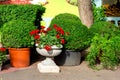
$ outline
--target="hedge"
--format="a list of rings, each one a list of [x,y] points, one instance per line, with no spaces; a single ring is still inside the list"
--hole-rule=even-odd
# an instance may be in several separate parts
[[[39,5],[33,5],[27,4],[21,5],[23,4],[18,5],[14,4],[10,4],[8,5],[0,5],[0,19],[1,19],[3,23],[5,23],[12,20],[12,19],[17,20],[17,19],[26,20],[33,22],[35,25],[35,26],[39,26],[39,22],[42,20],[41,17],[44,12],[45,12],[45,8],[43,6]]]

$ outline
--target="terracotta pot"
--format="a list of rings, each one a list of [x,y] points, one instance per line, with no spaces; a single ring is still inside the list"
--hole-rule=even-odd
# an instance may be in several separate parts
[[[30,62],[30,48],[9,48],[10,60],[11,65],[14,67],[20,68],[29,66]]]

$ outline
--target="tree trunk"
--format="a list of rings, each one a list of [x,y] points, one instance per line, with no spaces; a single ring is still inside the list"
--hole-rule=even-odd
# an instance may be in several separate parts
[[[91,0],[78,0],[78,6],[80,18],[83,24],[87,26],[89,28],[93,23],[93,16],[92,7]]]

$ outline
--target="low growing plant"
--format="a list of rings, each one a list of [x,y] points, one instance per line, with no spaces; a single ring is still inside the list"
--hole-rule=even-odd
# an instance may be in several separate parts
[[[92,40],[91,47],[90,46],[90,51],[87,56],[86,60],[88,61],[90,67],[98,69],[106,68],[107,69],[117,69],[115,68],[119,65],[120,59],[120,38],[117,36],[116,36],[109,38],[110,37],[109,34],[105,34],[101,36],[102,35],[96,34]]]
[[[101,68],[112,69],[112,70],[117,69],[115,68],[119,65],[120,59],[120,35],[119,37],[120,32],[119,28],[108,22],[103,22],[99,21],[101,22],[97,22],[92,25],[90,29],[93,33],[92,37],[93,36],[89,52],[86,58],[86,60],[87,60],[90,67],[97,69],[103,69]]]

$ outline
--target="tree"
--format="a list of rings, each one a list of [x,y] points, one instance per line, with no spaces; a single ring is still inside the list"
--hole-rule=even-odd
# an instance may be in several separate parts
[[[92,6],[91,2],[92,4],[91,0],[78,0],[78,6],[80,18],[83,24],[87,26],[89,28],[93,23],[93,15]]]

